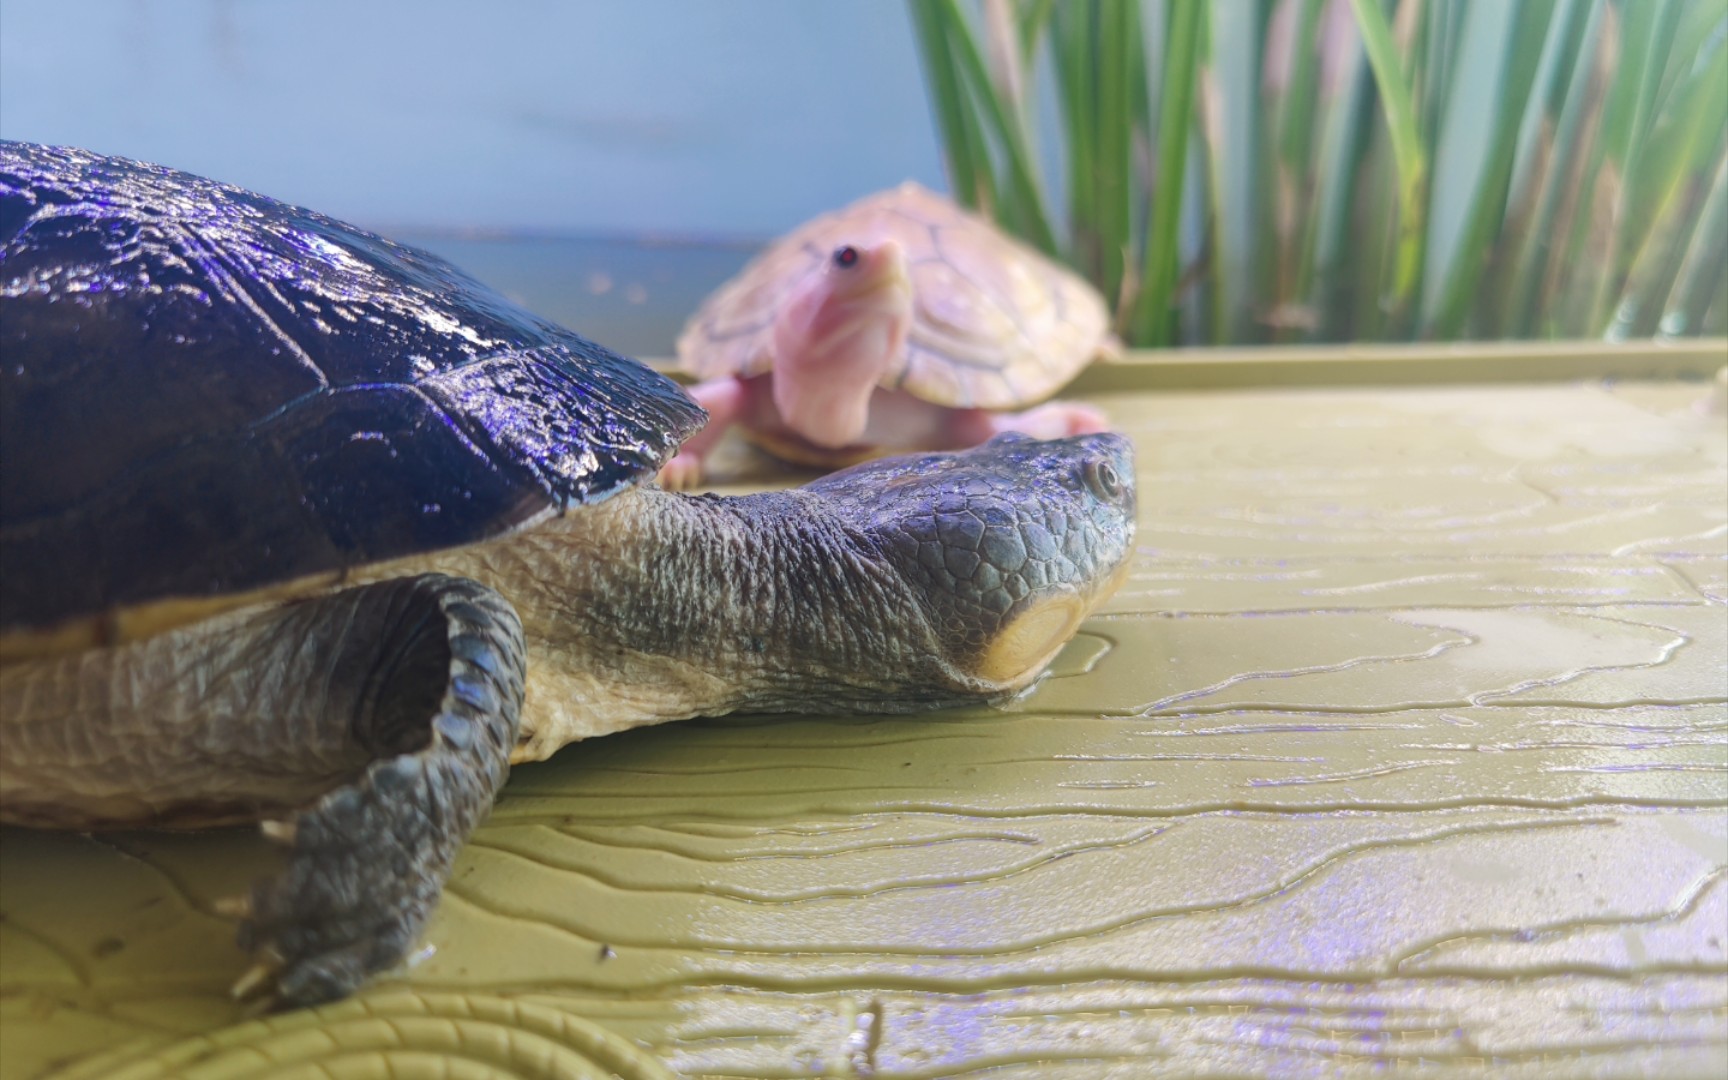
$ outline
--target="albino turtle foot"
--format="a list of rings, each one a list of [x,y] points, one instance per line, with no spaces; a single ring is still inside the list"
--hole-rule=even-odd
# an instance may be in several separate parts
[[[708,413],[708,422],[704,428],[687,439],[674,457],[663,466],[657,478],[661,486],[669,490],[684,490],[696,486],[705,476],[705,460],[726,430],[738,419],[746,403],[746,393],[743,383],[735,377],[725,376],[697,384],[688,389],[689,396]]]
[[[343,643],[330,670],[303,674],[330,687],[328,722],[345,726],[373,761],[356,780],[325,794],[285,820],[264,822],[264,835],[288,849],[288,864],[279,877],[257,881],[246,899],[224,904],[224,910],[242,917],[237,941],[254,955],[257,965],[234,986],[235,997],[261,1000],[269,1007],[295,1007],[336,999],[404,959],[436,905],[459,848],[490,808],[507,772],[523,695],[525,664],[521,627],[513,610],[497,593],[469,580],[428,575],[361,587],[291,608]]]
[[[1013,432],[1024,434],[1037,439],[1057,439],[1078,435],[1102,433],[1109,430],[1109,422],[1103,411],[1088,405],[1059,401],[1047,403],[1018,413],[991,414],[991,435]]]
[[[687,490],[699,485],[705,474],[705,461],[702,455],[685,451],[677,454],[661,468],[657,478],[660,485],[667,490],[676,491]]]

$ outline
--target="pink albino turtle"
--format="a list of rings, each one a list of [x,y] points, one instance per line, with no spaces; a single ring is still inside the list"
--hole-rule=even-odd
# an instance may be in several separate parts
[[[690,392],[711,415],[709,426],[687,442],[659,475],[666,487],[687,487],[701,479],[704,459],[728,425],[740,424],[749,438],[785,461],[834,468],[893,451],[959,449],[1011,430],[1046,439],[1104,431],[1108,424],[1099,409],[1058,401],[1013,413],[1056,392],[1097,354],[1116,351],[1103,298],[1082,278],[927,188],[908,182],[807,223],[772,245],[703,304],[686,326],[678,342],[679,368],[701,380]]]

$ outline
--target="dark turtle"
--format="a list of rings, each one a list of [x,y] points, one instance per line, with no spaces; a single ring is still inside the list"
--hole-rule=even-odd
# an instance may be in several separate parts
[[[257,822],[288,854],[285,870],[230,906],[258,963],[235,991],[291,1005],[338,997],[404,956],[432,911],[457,851],[515,762],[542,758],[570,741],[648,723],[738,710],[907,711],[1012,694],[1030,683],[1121,572],[1131,540],[1134,498],[1129,444],[1108,434],[1045,442],[1009,435],[967,452],[884,459],[788,491],[729,498],[668,494],[650,481],[703,416],[675,386],[645,368],[515,307],[438,259],[308,211],[173,170],[72,150],[4,142],[0,162],[0,819],[60,828]]]

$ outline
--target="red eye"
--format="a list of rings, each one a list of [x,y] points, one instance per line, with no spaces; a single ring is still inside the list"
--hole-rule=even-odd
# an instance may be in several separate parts
[[[833,260],[836,265],[842,268],[848,268],[856,264],[860,255],[855,247],[847,245],[839,248],[834,252]]]

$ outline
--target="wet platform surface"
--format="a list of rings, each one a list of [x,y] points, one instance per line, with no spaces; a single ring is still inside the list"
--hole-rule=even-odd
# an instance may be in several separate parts
[[[724,719],[648,729],[583,744],[515,773],[498,809],[464,854],[430,936],[436,955],[342,1006],[247,1022],[225,995],[243,962],[213,904],[271,865],[253,834],[58,836],[8,829],[0,853],[0,1074],[85,1076],[420,1075],[807,1077],[1721,1076],[1728,1064],[1728,437],[1719,391],[1699,382],[1098,394],[1139,448],[1141,527],[1133,575],[1030,695],[1009,707],[884,720]]]

